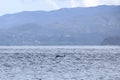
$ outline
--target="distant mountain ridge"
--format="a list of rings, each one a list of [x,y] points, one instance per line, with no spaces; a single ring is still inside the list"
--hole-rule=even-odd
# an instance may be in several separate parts
[[[107,37],[114,36],[120,36],[120,6],[97,6],[99,7],[81,8],[68,8],[57,10],[47,12],[45,11],[34,11],[22,12],[14,14],[10,14],[2,16],[0,16],[0,45],[100,45]]]

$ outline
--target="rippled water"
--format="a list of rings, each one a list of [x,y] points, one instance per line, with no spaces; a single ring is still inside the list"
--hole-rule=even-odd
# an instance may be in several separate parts
[[[0,80],[120,80],[120,47],[118,46],[30,46],[32,47],[26,46],[0,46]]]

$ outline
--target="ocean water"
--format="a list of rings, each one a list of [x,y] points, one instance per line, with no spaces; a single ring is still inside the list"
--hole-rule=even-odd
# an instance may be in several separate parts
[[[0,80],[120,80],[120,46],[0,46]]]

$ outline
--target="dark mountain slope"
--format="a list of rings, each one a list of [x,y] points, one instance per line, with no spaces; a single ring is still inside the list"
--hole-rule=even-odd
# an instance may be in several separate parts
[[[111,36],[113,37],[109,37],[105,38],[103,42],[102,41],[102,45],[120,45],[120,36]]]
[[[101,44],[106,37],[113,36],[118,36],[120,33],[120,22],[119,24],[120,18],[120,6],[97,6],[99,7],[84,8],[80,8],[62,9],[48,12],[42,11],[24,12],[13,14],[5,15],[0,17],[0,45],[97,45]]]

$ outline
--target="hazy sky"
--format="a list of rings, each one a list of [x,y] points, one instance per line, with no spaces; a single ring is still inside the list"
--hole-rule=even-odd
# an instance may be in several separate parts
[[[120,5],[120,0],[0,0],[0,15],[2,15],[6,14],[19,12],[24,11],[28,11],[43,10],[47,10],[47,11],[63,8],[78,7],[87,7],[101,5]]]

